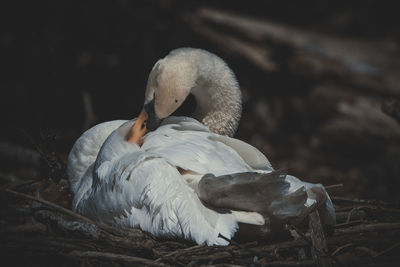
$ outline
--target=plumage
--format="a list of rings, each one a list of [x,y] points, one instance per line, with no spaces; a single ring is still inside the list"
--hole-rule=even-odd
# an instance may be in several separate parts
[[[171,117],[160,127],[146,136],[142,147],[126,142],[124,138],[133,121],[116,121],[99,125],[87,131],[76,143],[74,152],[79,147],[84,155],[93,155],[98,151],[97,159],[91,158],[85,161],[81,160],[79,165],[74,153],[70,154],[68,169],[70,180],[76,180],[83,172],[74,171],[77,166],[88,169],[88,173],[84,176],[86,180],[76,192],[87,190],[80,199],[80,193],[75,193],[74,204],[75,210],[93,219],[108,223],[140,228],[157,236],[183,237],[201,243],[225,245],[226,241],[218,237],[219,232],[230,239],[237,229],[237,222],[259,224],[262,219],[255,213],[221,214],[204,206],[198,196],[196,186],[204,174],[212,173],[216,176],[255,171],[233,147],[228,146],[230,138],[211,133],[205,126],[192,119]],[[292,177],[288,179],[288,191],[293,192],[306,185]],[[101,141],[99,133],[109,132],[113,127],[117,128],[106,138],[102,147],[93,145],[93,140]],[[251,155],[261,153],[255,148],[247,144],[248,152]],[[262,173],[272,171],[269,162],[265,160],[265,170],[258,170]],[[183,175],[179,172],[178,167],[191,172]],[[93,177],[89,174],[94,168]],[[227,138],[226,142],[217,141]],[[245,148],[241,147],[243,156]],[[104,132],[98,130],[104,128]]]
[[[193,240],[199,244],[205,243],[209,245],[228,245],[227,241],[217,236],[221,234],[230,240],[238,229],[238,224],[242,223],[268,227],[271,220],[279,221],[283,225],[306,215],[315,208],[320,208],[325,224],[334,225],[335,216],[332,204],[322,185],[305,183],[294,177],[281,172],[274,171],[268,159],[256,148],[244,142],[227,136],[236,129],[239,114],[228,114],[240,112],[241,108],[231,105],[231,111],[224,110],[222,121],[228,122],[234,119],[234,123],[222,124],[220,130],[215,130],[217,123],[213,122],[211,126],[188,117],[174,117],[167,114],[158,128],[146,134],[139,144],[130,142],[131,131],[139,120],[106,122],[93,127],[84,133],[76,142],[70,153],[67,168],[71,189],[74,195],[73,204],[74,210],[92,219],[111,224],[132,227],[138,227],[157,236],[178,237]],[[186,60],[185,55],[190,54],[200,58],[198,62],[184,62],[185,71],[195,68],[191,64],[207,63],[210,69],[210,56],[214,66],[222,66],[223,75],[228,81],[213,82],[219,88],[213,97],[222,98],[221,92],[229,93],[229,88],[221,88],[221,84],[231,87],[238,86],[231,71],[221,59],[212,57],[212,53],[184,49],[171,53],[172,57],[157,62],[149,79],[149,88],[155,98],[157,89],[152,87],[155,80],[159,81],[158,74],[174,79],[175,69],[164,73],[168,67],[165,62],[176,60]],[[207,91],[206,95],[212,93],[213,83],[204,81],[202,76],[200,85]],[[218,112],[223,112],[212,108],[205,113],[214,118]],[[147,103],[157,104],[146,90]],[[236,87],[230,97],[241,97]],[[153,107],[154,117],[161,117]],[[192,77],[190,79],[198,82],[200,78]],[[231,103],[241,103],[241,100],[235,100]],[[144,120],[141,130],[146,125]]]

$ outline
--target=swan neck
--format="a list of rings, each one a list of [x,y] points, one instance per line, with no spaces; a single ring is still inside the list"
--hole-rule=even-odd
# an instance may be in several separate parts
[[[241,93],[238,84],[234,75],[226,65],[223,65],[219,68],[223,68],[223,72],[214,71],[199,73],[200,74],[195,87],[191,90],[196,99],[197,105],[194,116],[194,117],[208,127],[212,132],[223,135],[229,136],[233,136],[237,129],[240,120],[242,103],[241,102]]]

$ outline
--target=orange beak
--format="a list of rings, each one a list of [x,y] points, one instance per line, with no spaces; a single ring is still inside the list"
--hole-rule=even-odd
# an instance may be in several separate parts
[[[142,138],[147,132],[148,131],[146,125],[148,117],[148,115],[145,109],[143,108],[136,121],[129,132],[127,137],[127,141],[131,143],[135,143],[140,146],[144,143],[143,142]]]

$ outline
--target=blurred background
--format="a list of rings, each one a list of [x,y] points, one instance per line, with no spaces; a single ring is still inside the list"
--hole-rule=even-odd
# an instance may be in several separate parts
[[[244,100],[243,114],[236,137],[255,146],[267,155],[275,168],[287,168],[290,173],[306,181],[321,183],[325,185],[344,184],[330,192],[337,196],[378,199],[399,202],[400,181],[400,62],[400,20],[394,3],[374,0],[358,1],[185,1],[174,0],[139,1],[60,0],[56,1],[9,1],[0,8],[1,18],[0,48],[2,69],[0,105],[1,111],[0,152],[0,183],[4,184],[29,180],[58,179],[65,178],[63,166],[74,141],[90,126],[108,120],[134,118],[141,109],[148,75],[154,63],[173,49],[180,47],[195,47],[205,49],[222,57],[234,71],[242,88]]]

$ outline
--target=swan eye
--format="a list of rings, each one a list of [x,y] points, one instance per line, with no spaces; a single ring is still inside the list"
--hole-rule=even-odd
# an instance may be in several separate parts
[[[141,126],[141,130],[146,126],[147,122],[147,120],[145,120]]]
[[[175,99],[175,103],[178,103],[178,101],[179,100]]]

